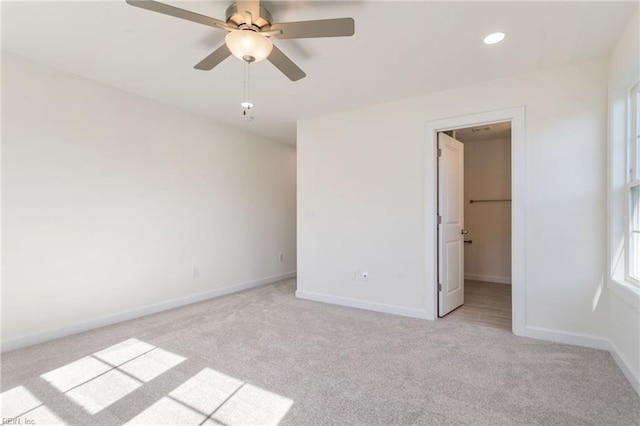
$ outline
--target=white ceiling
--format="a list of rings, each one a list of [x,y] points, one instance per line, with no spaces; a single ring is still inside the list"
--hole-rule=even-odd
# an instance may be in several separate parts
[[[243,62],[231,57],[209,72],[194,70],[193,66],[223,42],[225,32],[194,23],[129,6],[122,0],[112,1],[36,2],[2,2],[2,49],[103,83],[205,116],[217,121],[295,145],[296,119],[314,116],[502,77],[542,67],[548,67],[608,55],[638,2],[487,2],[367,1],[341,2],[262,1],[277,22],[345,17],[352,16],[356,23],[355,36],[348,38],[276,40],[276,44],[307,73],[307,78],[292,83],[267,61],[253,65],[251,78],[255,120],[249,123],[240,119],[243,75]],[[172,5],[221,19],[230,1],[169,1]],[[507,32],[506,41],[488,47],[482,43],[483,36],[494,31]]]

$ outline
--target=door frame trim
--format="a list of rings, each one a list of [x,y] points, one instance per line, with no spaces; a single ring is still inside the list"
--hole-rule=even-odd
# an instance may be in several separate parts
[[[526,246],[525,242],[526,222],[526,183],[525,106],[510,108],[452,117],[427,122],[427,148],[431,153],[426,160],[433,163],[429,165],[433,173],[427,176],[427,186],[431,185],[435,195],[431,201],[437,206],[437,180],[438,176],[437,137],[438,132],[501,122],[510,121],[512,126],[511,137],[511,168],[512,228],[511,248],[512,264],[512,330],[514,334],[521,336],[525,335],[526,315]],[[431,209],[425,209],[427,214],[426,225],[436,236],[426,247],[426,253],[433,253],[434,258],[426,263],[426,277],[432,274],[432,280],[427,280],[427,308],[433,311],[432,319],[437,319],[437,304],[438,298],[437,279],[437,258],[438,254],[437,231],[437,214],[431,214]]]

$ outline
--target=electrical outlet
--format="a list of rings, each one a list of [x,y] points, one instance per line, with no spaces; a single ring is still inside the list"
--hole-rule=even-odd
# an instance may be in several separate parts
[[[283,262],[284,258],[283,253],[280,253],[279,256],[279,261],[282,262]]]
[[[199,267],[195,266],[192,269],[192,277],[194,277],[194,278],[199,276]]]

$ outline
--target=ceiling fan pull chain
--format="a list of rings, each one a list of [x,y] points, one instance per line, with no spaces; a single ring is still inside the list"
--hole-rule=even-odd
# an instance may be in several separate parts
[[[250,103],[249,96],[250,87],[249,86],[250,81],[249,80],[250,76],[249,75],[249,69],[250,63],[246,61],[244,61],[244,98],[246,103],[248,104]],[[247,108],[251,108],[249,107],[247,106]]]
[[[244,61],[244,92],[243,101],[240,105],[243,107],[243,111],[242,118],[246,120],[253,120],[253,116],[249,115],[249,111],[253,106],[250,100],[250,76],[249,71],[250,61]]]

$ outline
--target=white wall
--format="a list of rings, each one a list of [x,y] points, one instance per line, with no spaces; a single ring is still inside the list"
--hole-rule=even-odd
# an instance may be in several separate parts
[[[602,59],[493,81],[318,118],[298,122],[298,296],[422,317],[432,316],[435,236],[435,227],[431,225],[435,216],[434,150],[426,144],[426,128],[429,121],[524,105],[526,109],[526,281],[526,325],[529,330],[566,333],[597,340],[607,334],[605,304],[593,302],[604,276],[605,238],[606,125],[608,59]],[[369,281],[353,281],[352,273],[365,268],[370,275]]]
[[[160,308],[214,294],[280,278],[296,270],[295,225],[295,151],[293,147],[251,135],[115,89],[16,57],[2,54],[2,247],[2,340],[6,349],[98,324],[103,317],[121,318],[145,311],[151,305]],[[199,277],[192,277],[192,267],[199,267]],[[284,262],[279,262],[279,253],[284,253]]]
[[[511,142],[510,138],[464,142],[464,214],[465,228],[469,232],[464,239],[474,241],[470,244],[465,244],[464,257],[464,268],[465,278],[483,281],[511,284],[511,203],[507,201],[478,203],[468,203],[472,199],[478,200],[489,199],[511,199]]]
[[[630,21],[623,35],[618,42],[611,58],[609,89],[610,122],[609,131],[609,222],[608,261],[609,277],[607,281],[609,308],[609,331],[612,347],[625,372],[640,395],[640,291],[624,285],[624,262],[627,254],[624,245],[624,235],[626,228],[626,144],[626,127],[627,101],[630,89],[640,80],[640,20],[637,11]]]

